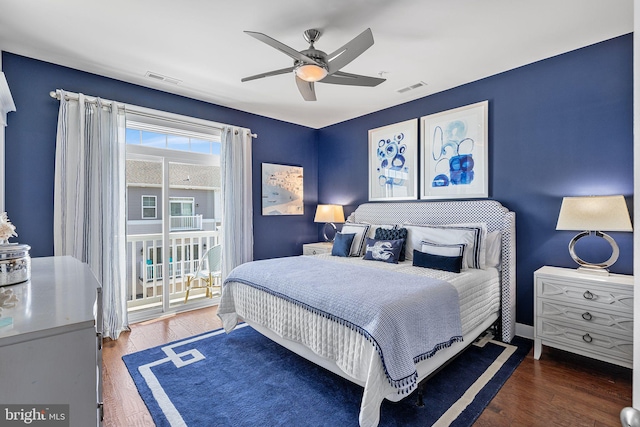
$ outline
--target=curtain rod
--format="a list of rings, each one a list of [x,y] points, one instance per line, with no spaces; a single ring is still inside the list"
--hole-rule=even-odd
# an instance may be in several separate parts
[[[129,104],[119,103],[118,102],[101,98],[102,103],[109,106],[115,105],[118,108],[125,109],[133,113],[149,117],[158,117],[158,115],[153,113],[151,109],[150,109]],[[210,121],[203,119],[191,118],[200,121],[208,121],[210,124],[199,123],[200,126],[222,130],[226,125]],[[65,96],[67,100],[79,100],[79,94],[65,91]],[[60,100],[60,89],[48,92],[50,96],[55,99]],[[96,103],[98,98],[96,97],[84,95],[90,103]],[[251,133],[247,128],[247,135],[255,139],[259,136],[255,133]],[[171,121],[171,119],[165,117],[161,117],[166,120]],[[168,113],[170,114],[178,116],[176,113]],[[238,130],[236,130],[234,134],[238,135]],[[174,119],[178,122],[182,120]]]

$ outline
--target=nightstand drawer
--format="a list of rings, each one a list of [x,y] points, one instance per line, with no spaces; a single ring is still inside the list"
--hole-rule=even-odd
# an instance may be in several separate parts
[[[563,301],[571,303],[579,303],[596,309],[598,307],[608,310],[614,310],[629,314],[633,314],[633,289],[618,287],[611,285],[605,285],[592,281],[575,282],[547,277],[538,277],[536,280],[536,298],[549,298],[555,301]]]
[[[602,333],[614,333],[631,338],[633,331],[633,318],[632,314],[624,314],[613,312],[602,311],[578,305],[568,304],[556,301],[552,301],[544,299],[537,299],[537,317],[554,322],[571,323],[580,328],[591,329],[596,330]]]
[[[311,243],[303,245],[303,255],[311,255],[326,254],[330,254],[332,250],[333,242],[319,242],[317,243]]]
[[[554,346],[603,360],[612,361],[611,358],[615,359],[620,362],[624,362],[631,364],[633,357],[633,340],[631,336],[627,337],[611,334],[606,334],[587,328],[580,328],[565,323],[555,322],[542,318],[538,318],[536,325],[536,334],[538,339],[541,339],[543,344],[560,344]]]

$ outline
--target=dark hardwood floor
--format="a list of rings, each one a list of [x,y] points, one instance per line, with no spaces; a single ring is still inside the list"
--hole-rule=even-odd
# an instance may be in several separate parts
[[[508,426],[569,426],[620,427],[619,413],[622,408],[631,405],[632,370],[622,368],[545,347],[540,361],[534,360],[531,351],[485,410],[474,425],[495,427]],[[103,373],[104,427],[154,426],[152,420],[131,379],[121,358],[123,355],[222,327],[216,313],[217,308],[213,307],[166,317],[158,320],[132,325],[131,332],[123,333],[117,341],[106,340],[103,347]]]

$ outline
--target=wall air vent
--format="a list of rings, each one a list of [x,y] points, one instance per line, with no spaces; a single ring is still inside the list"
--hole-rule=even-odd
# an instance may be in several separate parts
[[[182,81],[178,79],[162,75],[154,72],[148,71],[145,75],[145,77],[155,80],[170,84],[177,85],[181,83]]]
[[[411,85],[397,90],[398,93],[405,93],[409,91],[414,90],[427,85],[427,83],[423,81],[419,81],[418,83],[414,84]]]

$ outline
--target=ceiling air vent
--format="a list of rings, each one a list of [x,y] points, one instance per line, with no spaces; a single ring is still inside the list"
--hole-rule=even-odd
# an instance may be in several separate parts
[[[148,71],[145,75],[145,77],[162,82],[176,85],[182,82],[181,80],[174,78],[162,75],[158,73]]]
[[[397,90],[398,93],[405,93],[411,90],[417,89],[419,88],[427,85],[428,84],[423,81],[419,81],[418,83],[402,88]]]

